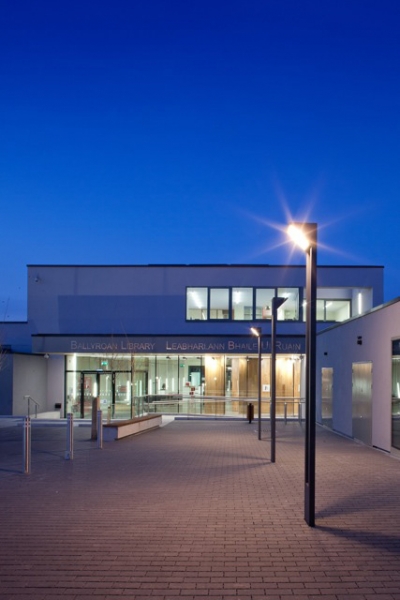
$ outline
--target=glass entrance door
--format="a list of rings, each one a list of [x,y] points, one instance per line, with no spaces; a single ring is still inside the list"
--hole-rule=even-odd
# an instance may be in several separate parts
[[[98,373],[98,394],[100,401],[100,411],[101,409],[106,416],[109,408],[112,408],[114,396],[113,381],[113,373]]]
[[[132,417],[131,404],[131,376],[130,372],[117,372],[115,375],[115,400],[113,406],[112,418],[125,419]]]
[[[105,419],[108,415],[109,410],[111,418],[124,419],[131,418],[142,414],[145,399],[148,393],[148,371],[135,371],[133,383],[131,371],[104,371],[86,370],[84,371],[67,373],[66,387],[67,391],[66,397],[67,401],[66,412],[70,412],[81,418],[91,418],[93,401],[95,398],[99,398],[99,406],[103,413]]]
[[[87,418],[91,416],[93,399],[98,397],[100,401],[100,409],[105,413],[107,413],[108,408],[112,407],[114,395],[113,373],[109,372],[81,372],[81,388],[80,411],[81,418]]]

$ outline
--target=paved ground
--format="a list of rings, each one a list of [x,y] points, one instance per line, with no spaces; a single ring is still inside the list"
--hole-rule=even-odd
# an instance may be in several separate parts
[[[58,428],[35,427],[31,476],[21,474],[20,441],[11,441],[21,434],[15,427],[0,428],[0,515],[0,598],[14,600],[97,600],[127,598],[138,600],[274,599],[400,600],[400,460],[318,429],[317,440],[317,505],[316,528],[309,528],[303,520],[303,431],[298,423],[277,425],[277,464],[270,464],[268,431],[262,432],[266,439],[258,442],[256,425],[240,421],[176,421],[159,430],[116,442],[108,442],[101,451],[89,438],[90,429],[75,428],[75,460],[64,461],[65,432]]]

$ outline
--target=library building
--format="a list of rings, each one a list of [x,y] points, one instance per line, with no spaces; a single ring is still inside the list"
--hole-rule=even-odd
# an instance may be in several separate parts
[[[31,409],[43,415],[65,417],[69,412],[80,418],[91,417],[92,398],[99,398],[101,408],[113,418],[127,418],[150,412],[237,416],[244,415],[249,400],[257,397],[259,367],[261,371],[263,417],[269,416],[272,298],[279,297],[284,300],[276,315],[276,374],[277,416],[299,417],[304,402],[305,372],[305,266],[237,265],[135,265],[131,266],[49,265],[28,265],[27,321],[1,323],[2,345],[6,360],[0,373],[0,415],[26,415],[27,403],[32,402]],[[341,324],[357,321],[383,303],[383,268],[371,266],[317,266],[317,331],[322,340],[324,331],[338,331]],[[258,338],[253,335],[251,328],[259,330],[261,343],[261,359],[258,351]],[[342,418],[339,411],[332,423]],[[332,356],[332,345],[325,358]],[[321,368],[329,368],[326,359]]]

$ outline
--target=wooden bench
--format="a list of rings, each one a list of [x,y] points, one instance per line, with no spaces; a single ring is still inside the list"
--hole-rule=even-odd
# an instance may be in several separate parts
[[[162,423],[162,415],[156,415],[147,415],[142,417],[138,417],[128,420],[124,420],[108,423],[103,425],[103,441],[112,441],[153,429],[160,427]]]

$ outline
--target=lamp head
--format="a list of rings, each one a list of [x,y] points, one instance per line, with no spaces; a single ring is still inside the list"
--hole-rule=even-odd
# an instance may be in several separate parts
[[[280,297],[276,296],[272,298],[273,308],[275,310],[277,310],[287,299],[287,297]]]
[[[261,337],[262,331],[260,327],[251,327],[251,333],[257,337]]]
[[[289,236],[294,242],[299,247],[306,252],[308,251],[310,247],[316,244],[317,226],[315,223],[293,223],[289,225],[287,232]]]

